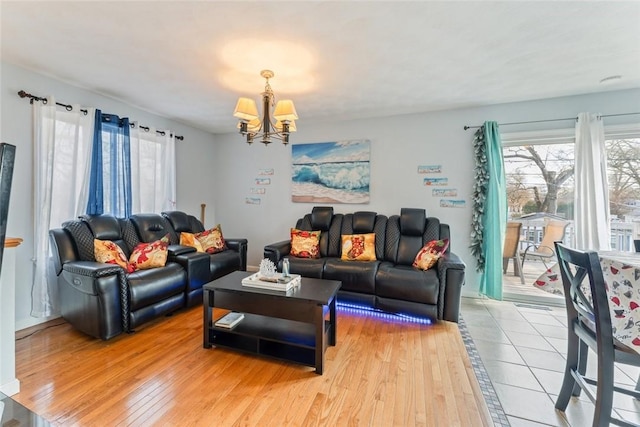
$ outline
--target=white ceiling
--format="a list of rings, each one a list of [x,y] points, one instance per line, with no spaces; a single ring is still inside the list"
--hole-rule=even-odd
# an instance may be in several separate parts
[[[4,2],[0,0],[1,59],[117,99],[140,108],[215,133],[234,132],[236,123],[231,114],[239,94],[257,99],[265,84],[258,72],[266,67],[276,72],[271,84],[277,98],[293,98],[299,115],[298,128],[304,127],[305,121],[359,118],[438,110],[640,87],[640,2],[441,1],[387,2],[344,1],[240,2],[197,1],[85,2]],[[610,85],[599,84],[601,78],[621,74],[622,80]]]

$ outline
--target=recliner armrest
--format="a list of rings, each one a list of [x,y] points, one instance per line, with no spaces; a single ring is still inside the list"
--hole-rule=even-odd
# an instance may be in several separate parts
[[[172,259],[179,255],[190,253],[196,251],[196,248],[190,246],[178,245],[169,245],[168,248],[168,255],[170,259]]]
[[[240,255],[241,262],[240,271],[246,271],[247,262],[248,244],[248,240],[245,238],[225,238],[226,246],[231,250],[237,251]]]
[[[264,246],[264,257],[270,260],[277,266],[282,258],[289,255],[291,248],[291,244],[290,240],[286,240],[274,243]]]
[[[437,264],[439,273],[443,269],[459,269],[464,270],[466,267],[466,265],[459,256],[451,252],[442,255],[439,259]]]
[[[66,262],[58,278],[61,295],[65,297],[61,303],[61,312],[64,318],[77,328],[92,336],[106,340],[124,331],[129,332],[129,315],[128,284],[124,269],[116,265],[88,261]]]
[[[211,277],[210,262],[210,254],[199,252],[193,252],[183,253],[172,258],[172,261],[180,264],[187,273],[188,284],[187,287],[187,294],[192,291],[201,288],[205,283],[209,282]]]
[[[62,273],[66,281],[75,288],[81,292],[93,295],[98,295],[105,292],[97,286],[95,279],[113,275],[118,275],[120,272],[125,273],[121,267],[115,265],[88,261],[77,261],[73,262],[65,263],[62,268]]]
[[[240,250],[242,246],[247,246],[249,241],[245,238],[225,238],[225,242],[227,246],[229,249],[238,251]]]
[[[438,260],[437,267],[438,275],[440,279],[440,296],[438,300],[439,319],[458,323],[461,295],[461,289],[465,282],[465,271],[466,265],[459,256],[451,252],[445,254]]]

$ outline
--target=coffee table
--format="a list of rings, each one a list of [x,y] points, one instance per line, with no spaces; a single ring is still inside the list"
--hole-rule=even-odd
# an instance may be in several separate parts
[[[340,281],[317,279],[303,277],[300,286],[285,292],[242,286],[241,281],[252,273],[241,271],[236,271],[204,285],[203,292],[204,323],[203,328],[203,348],[218,346],[294,362],[314,367],[317,374],[323,374],[324,354],[327,347],[336,345],[336,296],[341,285]],[[213,312],[214,307],[244,313],[245,317],[241,322],[231,329],[216,327]]]

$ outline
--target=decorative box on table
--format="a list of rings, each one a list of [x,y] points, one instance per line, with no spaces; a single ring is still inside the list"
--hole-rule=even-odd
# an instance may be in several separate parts
[[[301,276],[297,274],[290,274],[286,277],[281,274],[277,274],[269,277],[263,276],[258,272],[241,280],[243,286],[272,290],[283,291],[288,291],[301,284]]]

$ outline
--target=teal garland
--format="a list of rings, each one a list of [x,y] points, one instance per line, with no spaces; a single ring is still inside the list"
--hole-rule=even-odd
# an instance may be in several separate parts
[[[471,254],[476,258],[476,270],[483,273],[485,264],[485,257],[483,249],[483,221],[484,209],[487,196],[489,178],[488,161],[486,153],[486,149],[484,125],[476,131],[473,143],[476,163],[475,174],[475,181],[473,191],[473,206],[471,230],[471,247],[470,245]]]

